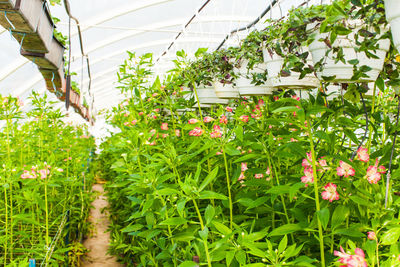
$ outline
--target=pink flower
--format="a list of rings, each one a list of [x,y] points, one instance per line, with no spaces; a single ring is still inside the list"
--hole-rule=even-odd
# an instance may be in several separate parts
[[[377,183],[381,178],[381,173],[384,173],[385,171],[385,167],[383,166],[379,166],[378,168],[378,159],[376,159],[375,165],[367,167],[367,171],[366,175],[367,176],[363,177],[367,179],[369,183],[373,184],[377,184]]]
[[[204,132],[204,130],[198,127],[195,128],[189,132],[189,135],[192,136],[201,136]]]
[[[222,155],[223,153],[222,149],[221,151],[217,151],[216,154],[217,155]]]
[[[306,184],[306,188],[308,185],[308,183],[312,183],[314,182],[313,171],[311,168],[304,168],[304,176],[301,177],[301,181]]]
[[[253,113],[252,112],[251,117],[257,120],[261,119],[262,115],[261,113]]]
[[[219,121],[221,124],[227,124],[228,121],[226,116],[224,115],[222,115]]]
[[[357,152],[357,156],[360,161],[367,162],[369,161],[369,157],[368,150],[367,148],[360,147]]]
[[[278,102],[279,98],[278,96],[274,96],[273,98],[276,102],[277,100]]]
[[[293,142],[298,142],[298,140],[293,138],[291,138],[290,141]]]
[[[127,111],[124,115],[124,117],[128,117],[129,115],[129,113]]]
[[[139,112],[139,113],[137,114],[141,116],[145,114],[143,112]]]
[[[338,257],[340,257],[338,261],[343,264],[345,264],[341,266],[348,267],[368,267],[368,265],[365,259],[365,255],[362,249],[358,248],[355,249],[355,255],[353,255],[345,253],[342,247],[340,247],[340,252],[338,251],[334,251],[334,255]]]
[[[22,176],[21,174],[21,179],[35,179],[36,177],[36,173],[33,171],[31,172],[24,170]]]
[[[211,117],[208,116],[204,117],[204,121],[203,119],[204,123],[208,123],[213,121],[215,120]]]
[[[245,178],[244,172],[241,172],[240,177],[239,175],[238,181],[244,180]]]
[[[262,174],[256,174],[253,176],[257,179],[260,179],[264,177],[264,175]]]
[[[213,138],[218,138],[222,137],[222,135],[220,131],[214,131],[210,133],[210,137]]]
[[[127,126],[131,123],[129,122],[124,122],[124,125]]]
[[[302,164],[302,166],[306,168],[307,166],[307,168],[312,166],[311,164],[312,160],[312,157],[311,152],[307,152],[307,154],[306,152],[307,158],[303,159]]]
[[[369,240],[376,240],[377,239],[376,234],[375,232],[371,231],[367,232],[368,235],[367,236]]]
[[[47,178],[47,177],[50,173],[50,171],[46,168],[47,169],[42,169],[38,171],[41,177],[41,179],[43,179]]]
[[[352,166],[342,161],[340,161],[340,165],[341,166],[337,167],[337,174],[338,176],[342,176],[346,177],[353,176],[355,175],[355,171],[352,167]]]
[[[158,93],[153,93],[152,96],[154,97],[158,96]]]
[[[221,131],[221,127],[218,125],[214,125],[213,127],[214,131]]]
[[[244,172],[247,170],[248,170],[247,163],[242,162],[241,165],[241,171]]]
[[[266,175],[270,175],[271,172],[269,167],[267,167]]]
[[[199,123],[198,122],[198,120],[193,118],[191,119],[189,119],[188,123],[191,124]]]
[[[161,130],[168,130],[168,123],[162,123],[161,126]]]
[[[245,115],[241,115],[243,116],[240,116],[240,120],[245,123],[247,123],[249,120],[249,116]]]
[[[170,134],[162,134],[162,138],[167,138],[169,135]]]
[[[180,130],[178,129],[175,130],[175,135],[178,137],[180,137]]]
[[[232,112],[234,110],[230,107],[226,107],[226,111],[228,112]]]
[[[132,125],[136,125],[137,124],[137,120],[133,120],[131,123]]]
[[[335,184],[329,183],[323,188],[326,190],[321,193],[322,197],[322,199],[326,200],[330,200],[328,201],[331,202],[334,200],[339,200],[339,195],[336,190],[337,186]]]
[[[265,104],[263,100],[264,99],[259,99],[258,104],[259,105],[264,105]]]
[[[153,110],[155,111],[153,112],[157,112],[157,114],[160,110],[161,109],[157,108]]]
[[[300,97],[296,96],[298,95],[293,95],[292,98],[298,101],[300,101]]]

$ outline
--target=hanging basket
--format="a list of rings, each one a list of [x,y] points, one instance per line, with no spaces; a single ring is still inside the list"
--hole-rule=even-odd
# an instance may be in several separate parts
[[[300,79],[300,73],[292,72],[289,76],[285,77],[281,76],[281,73],[284,62],[284,58],[280,56],[275,53],[270,53],[267,48],[263,48],[263,55],[266,66],[268,73],[268,80],[270,80],[273,87],[279,89],[294,89],[296,90],[317,88],[320,83],[317,77],[312,74],[307,74],[304,78]],[[308,61],[308,64],[312,65],[311,57]]]
[[[197,94],[201,105],[206,104],[228,104],[229,100],[228,99],[224,99],[218,98],[215,92],[214,87],[208,86],[199,86],[197,89]]]
[[[358,52],[355,50],[357,47],[355,39],[355,32],[361,28],[361,21],[352,21],[347,24],[354,27],[354,31],[347,36],[338,36],[334,43],[332,44],[332,48],[342,48],[346,64],[341,61],[335,62],[333,55],[332,49],[328,52],[329,48],[326,43],[318,40],[329,38],[329,33],[320,33],[319,28],[313,32],[316,33],[315,40],[310,44],[309,48],[311,52],[314,65],[322,60],[324,65],[322,72],[317,72],[317,76],[321,79],[324,77],[335,77],[332,81],[342,83],[369,82],[375,82],[382,69],[386,55],[390,47],[390,40],[386,39],[380,40],[378,42],[379,48],[376,52],[377,59],[375,58],[368,58],[364,52]],[[362,77],[357,80],[352,80],[353,74],[353,65],[347,62],[355,59],[359,60],[358,66],[362,66],[366,65],[372,69],[365,74],[369,77]],[[307,25],[308,30],[315,29],[316,23]]]
[[[219,98],[226,99],[235,99],[240,97],[238,89],[233,86],[233,84],[224,84],[218,81],[213,83],[214,88],[216,96]]]
[[[17,1],[10,0],[6,1],[1,1],[0,6],[6,9],[0,17],[0,24],[6,29],[10,30],[14,38],[20,43],[23,50],[31,52],[44,53],[49,53],[53,35],[54,25],[45,1],[41,0],[21,0]]]
[[[266,69],[265,63],[258,64],[254,66],[253,70],[251,70],[250,75],[248,75],[247,62],[248,61],[244,61],[241,66],[238,70],[239,78],[235,80],[236,84],[235,86],[238,90],[240,95],[247,96],[253,96],[272,95],[274,90],[269,81],[264,84],[260,85],[256,85],[251,83],[252,79],[247,77],[254,73],[258,74],[260,73],[264,73]]]
[[[385,10],[387,21],[389,22],[391,29],[393,40],[394,43],[398,51],[400,51],[400,1],[398,0],[385,0]]]

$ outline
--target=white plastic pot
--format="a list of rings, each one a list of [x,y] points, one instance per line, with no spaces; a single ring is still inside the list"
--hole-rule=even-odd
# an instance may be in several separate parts
[[[240,98],[238,89],[233,86],[233,84],[224,84],[218,81],[213,83],[214,88],[216,96],[219,98],[226,99],[231,99]]]
[[[224,99],[218,98],[215,92],[214,87],[208,86],[199,86],[196,91],[197,91],[197,95],[199,99],[199,101],[201,105],[206,104],[228,104],[229,100],[228,99]]]
[[[387,20],[391,26],[391,30],[394,43],[398,51],[400,51],[400,1],[398,0],[385,0],[385,11]]]
[[[284,77],[281,76],[281,72],[284,62],[284,58],[274,53],[271,54],[265,47],[263,50],[264,63],[265,62],[268,73],[268,80],[270,80],[273,87],[280,89],[310,89],[317,88],[320,83],[317,77],[312,74],[307,74],[304,78],[300,79],[300,73],[292,72],[290,76]],[[312,65],[311,57],[308,63]]]
[[[253,70],[250,70],[250,73],[248,74],[247,66],[247,62],[243,62],[241,67],[238,70],[239,78],[235,80],[236,84],[235,86],[238,90],[240,95],[246,96],[273,95],[274,88],[269,81],[268,83],[261,85],[256,85],[251,83],[252,79],[247,77],[251,77],[251,73],[262,73],[265,71],[266,67],[264,63],[255,65]]]
[[[323,69],[321,72],[317,71],[317,75],[321,80],[323,76],[328,77],[335,76],[334,82],[344,83],[365,82],[375,82],[383,67],[385,57],[390,47],[390,40],[386,39],[378,41],[379,49],[375,52],[378,59],[372,58],[368,58],[364,52],[356,52],[355,47],[356,47],[355,34],[361,26],[361,22],[357,21],[353,21],[348,23],[354,27],[355,27],[354,31],[347,36],[338,36],[332,46],[334,48],[342,47],[344,56],[346,63],[341,61],[335,62],[334,55],[331,49],[326,57],[329,48],[326,43],[318,40],[329,38],[328,33],[320,33],[319,30],[315,30],[316,34],[315,40],[311,43],[309,47],[314,64],[323,60]],[[357,80],[351,80],[353,73],[353,65],[347,62],[356,59],[359,61],[358,66],[362,66],[364,65],[368,66],[372,69],[365,74],[369,77],[363,77]],[[308,29],[312,30],[317,25],[314,23],[308,25]]]

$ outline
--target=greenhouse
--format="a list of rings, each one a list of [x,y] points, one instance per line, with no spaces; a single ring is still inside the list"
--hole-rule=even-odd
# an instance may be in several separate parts
[[[25,267],[45,266],[220,267],[304,266],[331,267],[400,267],[400,143],[398,139],[400,108],[400,0],[129,0],[1,0],[0,5],[0,186],[0,266]]]

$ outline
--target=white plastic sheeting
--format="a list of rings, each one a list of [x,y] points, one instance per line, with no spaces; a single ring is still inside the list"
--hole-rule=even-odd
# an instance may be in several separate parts
[[[227,34],[234,30],[245,26],[256,19],[271,4],[271,0],[127,0],[69,0],[72,15],[79,19],[82,32],[84,49],[90,59],[90,63],[95,110],[109,109],[123,98],[116,87],[118,67],[127,56],[126,51],[135,52],[138,56],[149,52],[154,54],[155,65],[154,70],[156,74],[162,74],[172,66],[171,61],[178,50],[185,50],[190,57],[199,47],[208,47],[210,52],[216,49]],[[9,93],[22,98],[24,103],[32,90],[45,92],[45,83],[36,66],[19,54],[19,43],[13,39],[7,29],[1,29],[0,34],[0,93],[4,95]],[[72,50],[71,71],[78,74],[72,78],[78,83],[82,95],[86,97],[89,102],[87,89],[89,82],[86,63],[81,56],[76,25],[72,20],[71,34]],[[231,36],[224,46],[235,45],[253,29],[263,29],[265,19],[270,18],[278,19],[286,15],[288,10],[301,4],[305,0],[280,0],[264,18],[254,26]],[[51,15],[60,19],[57,27],[64,35],[68,35],[68,19],[64,6],[51,6]],[[310,5],[329,1],[310,0]],[[72,119],[81,121],[78,116],[70,115]],[[207,2],[202,11],[198,10]],[[56,100],[53,95],[49,99]],[[184,27],[191,20],[190,25]],[[174,44],[167,50],[173,41]]]

